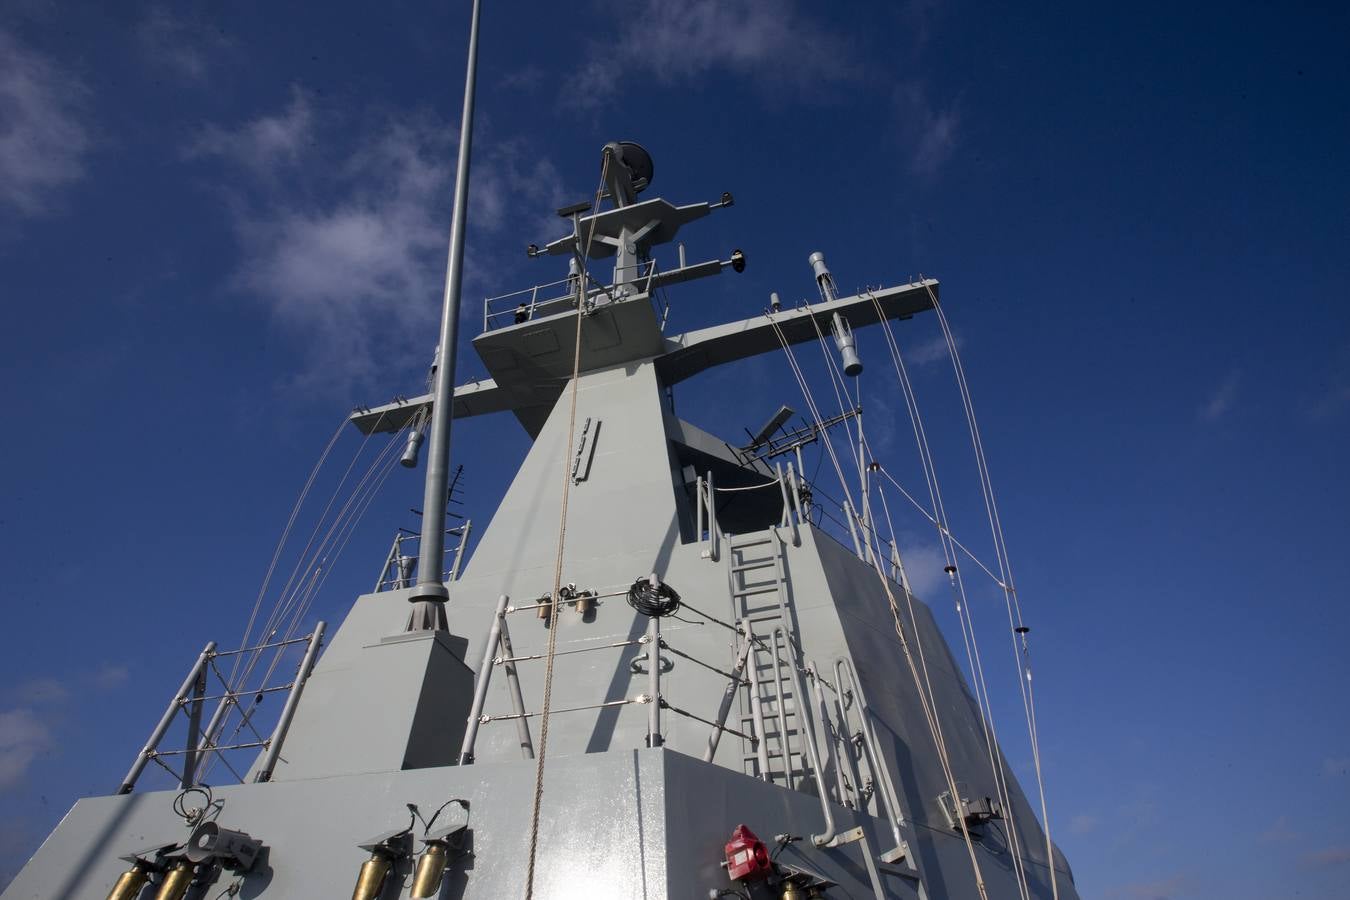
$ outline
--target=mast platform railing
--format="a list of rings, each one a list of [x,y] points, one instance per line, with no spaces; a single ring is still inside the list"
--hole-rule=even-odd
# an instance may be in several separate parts
[[[508,325],[519,324],[570,310],[575,310],[583,276],[570,276],[566,278],[485,299],[483,309],[483,333]],[[588,304],[619,298],[618,293],[627,284],[650,298],[663,330],[669,314],[669,304],[664,298],[659,301],[652,292],[655,285],[659,293],[664,293],[655,279],[660,270],[655,260],[648,259],[631,266],[615,268],[616,282],[606,285],[590,280],[584,293]],[[634,269],[634,277],[619,279],[620,274]]]
[[[416,567],[419,556],[420,533],[400,527],[396,533],[372,592],[401,589],[412,587],[416,582]],[[472,532],[472,520],[466,520],[461,524],[444,530],[444,535],[458,539],[451,547],[447,541],[442,553],[442,560],[449,559],[448,567],[443,564],[441,575],[443,582],[453,582],[458,579],[464,555],[469,543]]]

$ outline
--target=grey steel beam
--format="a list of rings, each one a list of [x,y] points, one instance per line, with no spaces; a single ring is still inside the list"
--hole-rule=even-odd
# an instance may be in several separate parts
[[[379,433],[394,433],[402,429],[419,413],[430,408],[433,402],[433,395],[429,393],[417,397],[396,400],[376,407],[360,408],[352,412],[348,419],[364,434]],[[513,409],[509,395],[490,378],[456,386],[454,390],[452,412],[454,418],[463,418]]]
[[[671,385],[711,368],[780,349],[781,345],[775,325],[790,345],[818,339],[818,332],[827,334],[834,314],[841,314],[854,329],[880,322],[877,305],[886,319],[903,319],[933,307],[929,291],[937,297],[939,285],[935,279],[925,279],[909,284],[876,290],[796,309],[715,326],[672,337],[667,340],[667,352],[656,360],[657,369],[666,385]]]
[[[254,780],[258,782],[266,782],[270,780],[308,678],[312,670],[320,648],[326,626],[326,622],[320,621],[315,628],[282,711],[276,727],[267,743],[267,752],[262,765]]]
[[[142,750],[132,765],[117,792],[119,795],[130,793],[143,770],[155,752],[181,706],[182,702],[193,688],[215,650],[216,642],[212,641],[205,646],[177,692]]]

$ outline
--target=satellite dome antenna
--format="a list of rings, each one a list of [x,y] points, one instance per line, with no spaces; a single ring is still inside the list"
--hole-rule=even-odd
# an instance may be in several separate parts
[[[607,143],[604,148],[605,196],[609,197],[617,208],[627,206],[635,202],[636,196],[649,186],[654,174],[654,166],[650,154],[639,144],[629,141]]]

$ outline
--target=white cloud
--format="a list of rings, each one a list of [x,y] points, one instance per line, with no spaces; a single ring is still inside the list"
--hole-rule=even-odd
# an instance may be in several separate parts
[[[114,664],[106,664],[92,674],[91,680],[95,688],[105,691],[114,690],[121,687],[129,680],[130,672],[126,665]]]
[[[809,94],[819,91],[822,86],[846,79],[855,72],[854,57],[841,37],[831,32],[826,23],[803,15],[790,0],[692,0],[681,4],[649,0],[641,3],[611,6],[611,17],[621,23],[617,32],[594,43],[577,72],[563,84],[562,103],[578,108],[595,108],[613,99],[621,85],[631,86],[635,79],[648,78],[668,85],[719,69],[752,78],[776,91],[785,88]]]
[[[1264,832],[1259,837],[1259,841],[1263,843],[1284,843],[1298,839],[1299,834],[1291,828],[1288,817],[1282,815]]]
[[[1350,845],[1342,845],[1329,847],[1324,849],[1306,854],[1303,858],[1304,864],[1311,867],[1329,867],[1350,864]]]
[[[62,702],[68,698],[69,692],[64,684],[57,679],[49,677],[40,677],[23,682],[14,689],[14,696],[18,701],[27,704],[45,704]]]
[[[188,150],[189,157],[220,159],[243,169],[251,176],[231,191],[235,230],[243,252],[235,284],[269,305],[284,328],[304,338],[309,358],[298,386],[344,392],[374,379],[377,372],[425,367],[430,362],[440,310],[452,202],[455,130],[433,115],[394,113],[375,123],[319,112],[295,89],[286,110],[232,127],[208,126]],[[463,309],[465,322],[477,318],[491,267],[484,264],[483,235],[497,235],[512,227],[518,252],[538,228],[547,239],[559,228],[552,214],[562,190],[554,167],[518,143],[480,140],[476,144],[471,186]]]
[[[1069,824],[1069,832],[1075,835],[1083,835],[1088,834],[1095,830],[1100,823],[1099,817],[1087,814],[1080,814],[1072,817]]]
[[[942,587],[948,583],[949,577],[945,572],[946,559],[938,545],[917,544],[908,545],[901,541],[900,552],[911,590],[915,596],[931,604],[936,599],[935,594]]]
[[[1207,422],[1215,422],[1222,418],[1234,408],[1236,402],[1240,373],[1234,369],[1224,380],[1201,408],[1200,415],[1201,419]]]
[[[85,171],[84,158],[90,143],[87,130],[80,118],[88,92],[78,77],[62,69],[48,57],[20,45],[12,35],[0,30],[0,139],[0,205],[29,216],[50,213],[62,191],[81,178]]]
[[[28,708],[16,708],[0,713],[0,788],[8,787],[22,779],[33,761],[48,746],[51,736],[48,727]]]
[[[314,120],[310,102],[298,86],[292,86],[290,103],[282,113],[258,118],[234,129],[227,129],[214,125],[207,125],[185,151],[189,157],[219,157],[252,170],[258,174],[271,174],[280,165],[296,162],[310,138]]]
[[[232,43],[221,31],[176,16],[166,4],[152,7],[136,30],[136,36],[147,59],[154,64],[168,69],[180,76],[195,81],[202,79],[207,73],[210,58],[213,54],[232,48]]]
[[[906,81],[894,90],[893,101],[898,127],[908,154],[908,164],[912,173],[923,178],[933,178],[951,157],[957,145],[961,116],[958,105],[954,102],[943,108],[936,107],[928,85],[920,81]]]
[[[1185,876],[1176,875],[1163,879],[1125,884],[1106,895],[1111,898],[1129,898],[1129,900],[1172,900],[1184,896],[1183,892],[1190,881]]]
[[[948,347],[945,337],[939,335],[910,348],[901,347],[902,359],[907,367],[922,367],[936,362],[949,360],[950,356]],[[959,350],[963,342],[958,335],[955,339]]]

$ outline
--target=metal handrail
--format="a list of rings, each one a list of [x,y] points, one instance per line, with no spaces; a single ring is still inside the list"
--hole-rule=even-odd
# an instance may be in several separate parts
[[[886,759],[882,752],[873,727],[871,711],[850,660],[845,656],[835,661],[836,680],[842,690],[846,682],[852,692],[860,719],[864,751],[868,758],[869,766],[878,782],[879,793],[887,812],[887,819],[899,850],[906,846],[900,829],[904,824],[904,817]]]
[[[215,641],[209,642],[201,652],[117,790],[118,795],[131,793],[148,762],[162,757],[180,755],[185,758],[182,773],[173,773],[185,789],[198,783],[197,776],[199,759],[213,752],[220,759],[225,751],[264,746],[268,750],[255,781],[270,780],[303,690],[321,647],[326,624],[320,620],[309,636],[227,651],[217,651]],[[215,658],[301,643],[308,645],[294,680],[285,686],[262,687],[246,691],[235,690],[215,666]],[[226,709],[232,704],[238,706],[238,696],[279,692],[289,691],[286,701],[274,730],[268,738],[244,744],[217,745],[212,743],[212,737]],[[188,731],[183,749],[161,750],[159,746],[180,710],[188,716]],[[221,700],[206,729],[201,728],[201,710],[207,701]],[[224,686],[224,694],[208,696],[206,690],[208,678],[212,670]],[[244,722],[258,735],[246,716]]]
[[[405,578],[401,571],[397,577],[390,577],[392,569],[405,559],[417,560],[415,556],[405,556],[402,551],[403,543],[411,539],[420,539],[420,534],[400,528],[397,532],[379,576],[372,592],[378,592],[388,589],[399,589],[413,586],[411,577]],[[472,530],[472,520],[465,520],[463,524],[446,529],[443,534],[456,536],[461,538],[454,547],[443,547],[442,558],[454,554],[450,568],[441,572],[443,580],[450,582],[457,581],[465,549],[470,539]]]

